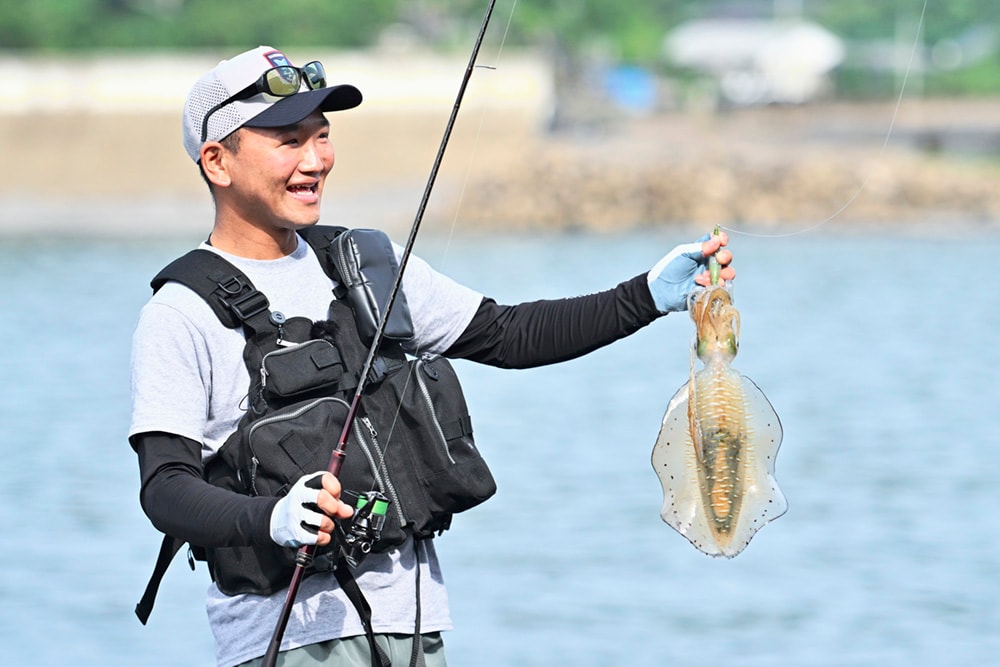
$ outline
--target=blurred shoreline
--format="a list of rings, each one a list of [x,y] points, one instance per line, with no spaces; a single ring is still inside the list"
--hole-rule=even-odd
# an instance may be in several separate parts
[[[1000,100],[906,100],[896,103],[836,103],[741,109],[724,112],[671,112],[639,117],[605,115],[560,133],[548,133],[537,111],[480,107],[460,114],[426,219],[427,226],[482,232],[568,229],[613,232],[668,225],[742,224],[763,229],[820,224],[832,217],[845,224],[962,223],[991,228],[1000,226]],[[158,236],[207,233],[211,225],[211,203],[203,183],[181,148],[179,114],[161,112],[97,113],[42,112],[0,115],[0,138],[6,153],[0,165],[0,237],[59,232],[75,235]],[[325,192],[324,222],[405,231],[411,223],[451,107],[438,110],[382,107],[331,115],[338,161]]]
[[[748,108],[728,112],[663,114],[609,125],[608,131],[541,138],[523,149],[510,166],[498,164],[473,175],[462,204],[463,220],[489,228],[543,229],[567,226],[586,230],[611,231],[648,226],[733,224],[763,230],[807,228],[833,219],[851,226],[903,223],[957,223],[998,228],[1000,218],[1000,100],[906,100],[898,107],[893,103],[833,103],[798,106]]]

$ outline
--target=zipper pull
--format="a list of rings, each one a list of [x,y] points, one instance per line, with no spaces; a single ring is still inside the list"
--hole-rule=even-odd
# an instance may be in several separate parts
[[[365,425],[374,441],[378,442],[378,433],[374,426],[370,420],[367,416],[360,417],[360,421]]]
[[[250,495],[257,496],[259,495],[256,489],[255,485],[256,473],[259,466],[259,460],[254,454],[251,458],[250,476],[249,485]]]

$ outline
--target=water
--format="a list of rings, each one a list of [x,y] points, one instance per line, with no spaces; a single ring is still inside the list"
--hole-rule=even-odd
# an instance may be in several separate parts
[[[455,529],[438,541],[458,628],[446,636],[450,664],[460,666],[638,665],[825,666],[991,664],[1000,650],[1000,539],[998,528],[1000,450],[994,420],[1000,396],[995,377],[1000,298],[987,269],[1000,248],[996,235],[970,242],[942,231],[907,238],[810,234],[784,239],[733,238],[739,273],[735,295],[743,317],[742,349],[735,364],[764,390],[785,424],[776,476],[790,503],[789,513],[762,530],[735,560],[713,560],[699,553],[657,517],[662,493],[648,460],[668,398],[685,379],[691,325],[686,315],[669,316],[630,338],[575,362],[529,371],[502,371],[460,362],[479,441],[501,487],[493,501],[455,520]],[[202,604],[207,573],[190,573],[180,557],[167,575],[149,625],[142,628],[132,614],[160,542],[139,509],[137,465],[127,443],[129,338],[151,274],[197,239],[157,241],[6,241],[0,244],[0,309],[9,325],[0,365],[8,384],[2,403],[7,477],[0,487],[0,643],[6,664],[133,666],[211,665],[213,653]],[[560,236],[479,240],[422,241],[417,251],[448,273],[506,302],[600,290],[641,271],[686,235],[661,232],[612,237]]]

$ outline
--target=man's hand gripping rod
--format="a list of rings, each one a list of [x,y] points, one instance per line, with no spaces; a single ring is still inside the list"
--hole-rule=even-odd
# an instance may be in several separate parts
[[[328,471],[335,475],[339,474],[345,454],[346,444],[360,405],[360,400],[385,333],[388,317],[400,289],[403,275],[414,244],[467,87],[497,0],[490,0],[447,124],[420,203],[399,263],[399,270],[394,280],[385,308],[381,314],[371,347],[359,377],[359,382],[350,405],[338,443],[331,456]],[[312,562],[315,546],[305,546],[300,548],[296,556],[296,565],[276,627],[263,662],[264,667],[275,667],[281,643],[306,567]]]

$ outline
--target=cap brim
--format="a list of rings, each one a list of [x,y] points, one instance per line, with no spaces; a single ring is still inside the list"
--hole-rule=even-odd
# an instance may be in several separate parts
[[[345,110],[356,107],[362,102],[362,95],[356,87],[348,84],[344,84],[325,88],[297,93],[289,97],[283,98],[243,124],[248,127],[284,127],[298,123],[317,110],[327,112]]]

